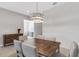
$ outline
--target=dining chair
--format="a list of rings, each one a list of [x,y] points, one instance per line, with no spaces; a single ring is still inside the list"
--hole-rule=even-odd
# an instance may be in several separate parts
[[[79,51],[78,44],[74,41],[73,41],[70,48],[69,49],[69,54],[68,52],[67,56],[60,53],[54,55],[54,57],[78,57]]]
[[[19,36],[19,40],[23,42],[25,40],[27,40],[27,35],[22,35],[24,36]]]
[[[17,57],[23,57],[22,46],[21,47],[22,42],[17,40],[14,40],[14,48],[15,48],[17,53]]]
[[[35,48],[32,47],[24,44],[22,42],[22,47],[23,55],[26,57],[36,57],[36,52]]]
[[[71,57],[77,57],[78,55],[78,48],[79,50],[78,45],[74,40],[72,44],[71,43],[70,51],[68,56]]]
[[[56,41],[56,37],[45,37],[45,40],[54,41]]]

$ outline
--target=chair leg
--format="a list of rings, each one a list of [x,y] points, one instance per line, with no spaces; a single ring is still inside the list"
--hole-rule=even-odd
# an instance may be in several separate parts
[[[22,52],[22,56],[25,57],[23,53]],[[19,52],[20,51],[16,51],[17,53],[18,54]],[[17,55],[17,57],[21,57],[18,55]]]
[[[25,57],[23,53],[22,55],[24,57]]]
[[[19,57],[18,54],[17,57]]]

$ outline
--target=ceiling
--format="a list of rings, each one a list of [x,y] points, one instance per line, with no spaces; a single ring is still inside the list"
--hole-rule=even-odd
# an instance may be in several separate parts
[[[32,13],[36,11],[36,2],[0,2],[0,8],[3,8],[11,11],[25,15],[30,15],[28,14]],[[58,2],[54,5],[55,2],[38,2],[38,11],[40,12],[44,12],[62,3],[63,2]]]

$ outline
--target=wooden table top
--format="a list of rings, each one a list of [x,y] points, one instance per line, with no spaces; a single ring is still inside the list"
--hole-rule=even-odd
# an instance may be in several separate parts
[[[50,56],[54,54],[57,48],[59,48],[60,42],[51,41],[47,40],[39,39],[35,38],[36,48],[37,52],[45,56]]]

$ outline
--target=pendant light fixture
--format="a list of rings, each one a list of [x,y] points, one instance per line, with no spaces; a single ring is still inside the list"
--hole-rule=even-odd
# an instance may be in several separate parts
[[[31,19],[35,22],[33,23],[42,23],[44,18],[44,15],[43,14],[39,12],[38,7],[38,2],[36,2],[36,12],[31,14],[32,15]]]

